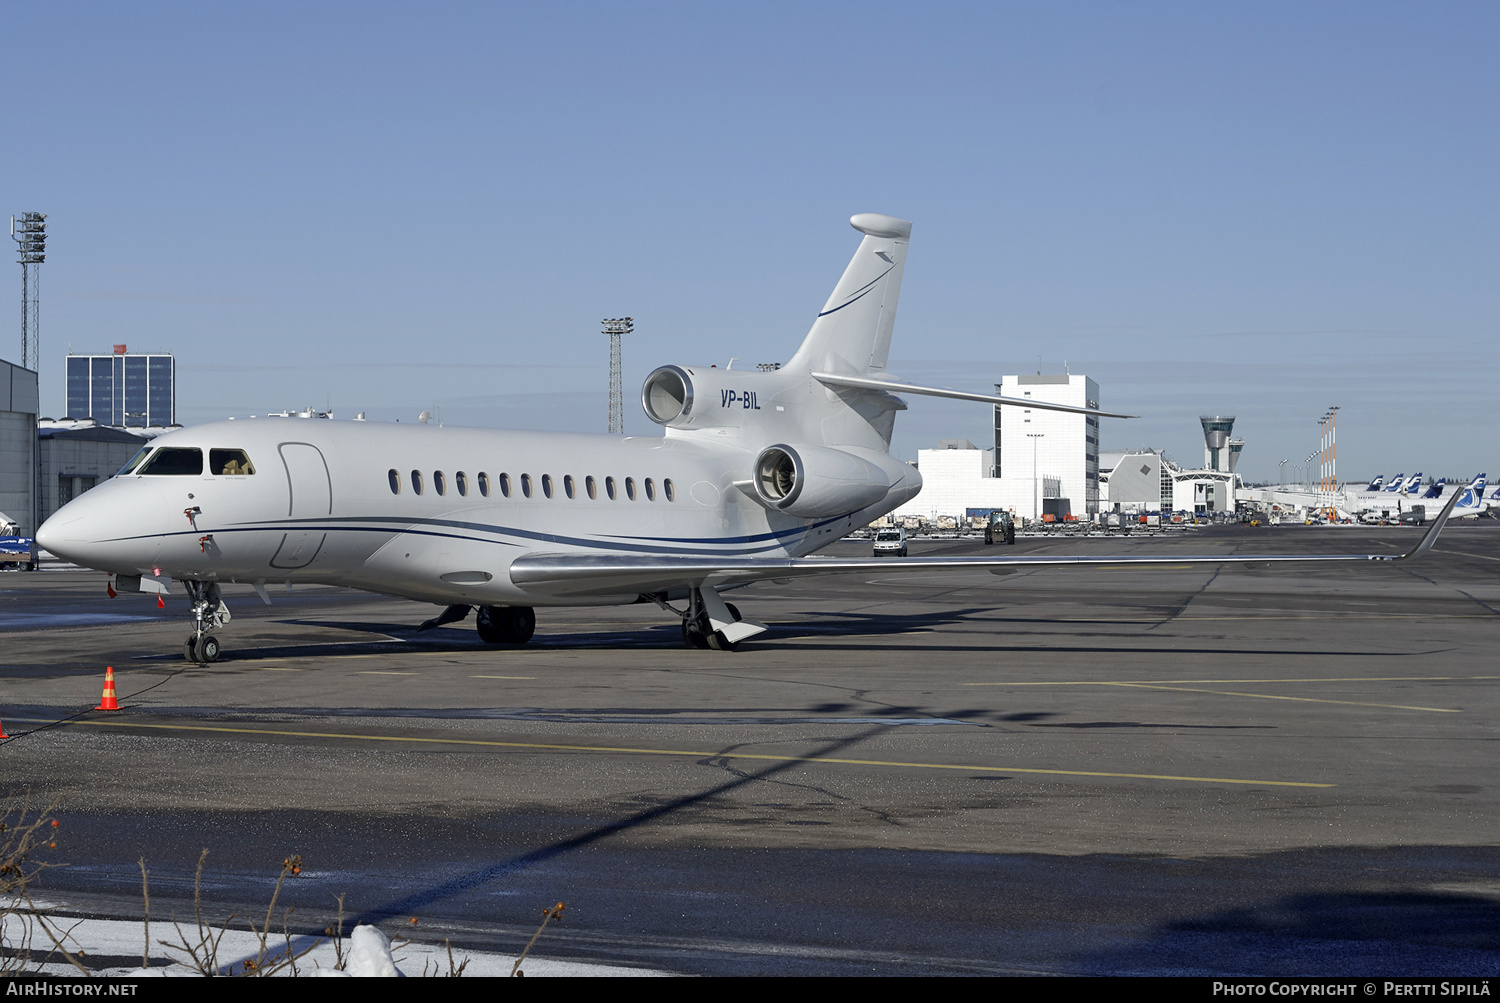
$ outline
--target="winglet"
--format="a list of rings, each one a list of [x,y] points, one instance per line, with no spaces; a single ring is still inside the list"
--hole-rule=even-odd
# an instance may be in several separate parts
[[[1456,490],[1451,498],[1418,543],[1407,553],[1396,560],[1406,560],[1420,556],[1432,548],[1455,507],[1461,493]]]

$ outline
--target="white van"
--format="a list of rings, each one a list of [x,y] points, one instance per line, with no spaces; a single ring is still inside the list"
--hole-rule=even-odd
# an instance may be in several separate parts
[[[873,557],[889,556],[907,557],[907,538],[904,528],[898,527],[878,530],[875,536],[873,546]]]

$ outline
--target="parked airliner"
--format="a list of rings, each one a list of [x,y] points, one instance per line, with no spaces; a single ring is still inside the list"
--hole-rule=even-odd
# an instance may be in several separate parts
[[[1084,556],[944,557],[896,561],[808,556],[915,497],[923,483],[916,469],[888,454],[893,425],[906,393],[1112,417],[1102,410],[912,385],[885,371],[912,224],[889,216],[860,213],[850,223],[863,235],[854,256],[796,353],[779,370],[751,372],[683,364],[658,367],[645,381],[641,404],[665,434],[651,438],[278,418],[212,423],[158,436],[113,478],[62,507],[37,533],[37,545],[62,558],[114,574],[114,587],[162,593],[181,582],[191,599],[195,626],[183,649],[187,659],[212,663],[220,654],[216,632],[228,619],[219,583],[250,582],[267,602],[266,581],[328,583],[445,605],[425,626],[457,621],[475,609],[479,636],[489,643],[525,643],[534,632],[534,607],[653,603],[679,618],[687,645],[728,650],[767,629],[724,601],[721,590],[755,582],[843,572],[990,570],[1081,565],[1164,565],[1408,559],[1429,549],[1447,514],[1405,555]]]

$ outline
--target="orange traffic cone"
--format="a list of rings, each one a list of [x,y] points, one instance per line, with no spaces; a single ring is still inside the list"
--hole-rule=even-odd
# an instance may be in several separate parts
[[[116,696],[112,666],[107,666],[106,674],[101,703],[95,710],[118,710],[119,706]]]

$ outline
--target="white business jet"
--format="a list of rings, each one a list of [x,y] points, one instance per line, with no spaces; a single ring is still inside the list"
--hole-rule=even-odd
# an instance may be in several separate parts
[[[535,607],[655,603],[680,619],[686,644],[728,651],[766,629],[724,601],[721,591],[759,581],[859,571],[1015,570],[1019,566],[1162,565],[1407,559],[1430,548],[1447,512],[1407,555],[945,557],[897,561],[807,556],[912,499],[922,487],[918,471],[888,454],[893,425],[906,393],[1122,418],[1093,409],[911,385],[887,374],[886,367],[911,224],[889,216],[861,213],[850,220],[864,239],[796,354],[780,370],[751,372],[690,365],[665,365],[648,375],[641,398],[647,415],[666,430],[660,439],[277,418],[207,424],[157,437],[115,477],[67,504],[37,531],[37,545],[62,558],[111,573],[118,588],[163,593],[180,581],[192,600],[194,626],[183,652],[190,661],[214,662],[221,648],[213,632],[228,620],[219,583],[251,582],[266,602],[265,582],[328,583],[447,606],[423,627],[460,620],[477,607],[477,631],[485,642],[522,644],[533,635]]]

